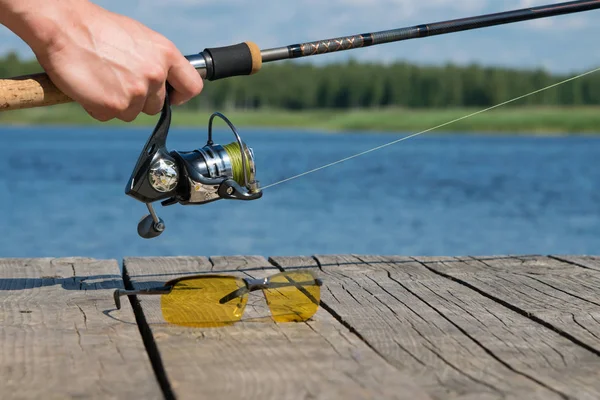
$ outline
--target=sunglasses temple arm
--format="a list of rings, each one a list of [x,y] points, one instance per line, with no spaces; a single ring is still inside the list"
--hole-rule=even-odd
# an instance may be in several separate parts
[[[226,295],[219,300],[219,304],[224,304],[234,299],[242,296],[245,294],[250,292],[251,290],[246,287],[242,287]]]
[[[125,295],[129,296],[134,295],[158,295],[167,294],[171,292],[172,287],[168,286],[164,286],[162,287],[158,287],[145,289],[133,290],[116,289],[113,294],[115,305],[117,309],[121,309],[121,304],[120,297]]]

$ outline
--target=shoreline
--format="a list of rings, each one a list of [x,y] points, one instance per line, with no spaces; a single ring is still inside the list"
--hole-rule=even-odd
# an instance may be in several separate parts
[[[466,118],[464,117],[480,110],[463,108],[451,109],[408,109],[396,108],[390,109],[320,110],[292,111],[263,109],[254,111],[231,110],[220,111],[228,117],[237,128],[300,130],[320,131],[334,134],[343,132],[361,134],[377,133],[420,132],[426,130],[443,134],[516,135],[539,136],[600,135],[600,107],[555,107],[525,106],[499,109]],[[95,126],[154,127],[160,116],[141,115],[131,123],[116,120],[101,122],[94,120],[75,103],[49,107],[13,111],[0,113],[0,126],[76,126],[91,127]],[[205,110],[193,111],[173,107],[172,126],[187,128],[206,127],[211,112]]]

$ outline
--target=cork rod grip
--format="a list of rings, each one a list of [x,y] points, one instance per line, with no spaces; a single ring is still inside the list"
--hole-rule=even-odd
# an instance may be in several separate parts
[[[248,41],[244,43],[248,46],[248,47],[250,51],[252,60],[252,66],[251,75],[257,73],[261,69],[262,65],[262,56],[261,51],[257,44],[253,42]]]
[[[4,111],[40,107],[68,103],[74,101],[56,87],[45,72],[18,77],[5,79],[0,79],[0,112]]]
[[[58,89],[52,82],[46,73],[34,74],[4,79],[0,79],[0,112],[5,111],[48,106],[72,102],[73,100]],[[211,55],[213,69],[207,80],[215,80],[238,75],[251,75],[257,73],[262,65],[261,51],[254,42],[245,42],[237,45],[204,50]]]

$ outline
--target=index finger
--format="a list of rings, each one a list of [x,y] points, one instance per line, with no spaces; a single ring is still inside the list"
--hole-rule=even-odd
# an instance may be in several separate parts
[[[203,81],[199,73],[183,55],[179,54],[176,61],[169,70],[167,78],[167,82],[171,85],[172,89],[170,96],[171,104],[175,105],[179,105],[183,104],[199,94],[200,94],[203,88]]]

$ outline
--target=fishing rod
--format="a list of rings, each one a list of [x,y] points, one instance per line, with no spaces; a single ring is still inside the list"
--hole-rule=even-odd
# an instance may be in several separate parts
[[[187,56],[188,60],[198,69],[202,77],[210,81],[237,75],[249,75],[258,71],[262,63],[299,58],[384,44],[417,38],[421,38],[518,22],[600,9],[600,0],[581,0],[490,14],[382,31],[321,40],[263,50],[259,50],[254,44],[248,43],[248,53],[244,54],[244,48],[243,44],[226,48],[206,49],[197,55]],[[232,60],[236,57],[240,58],[236,69],[232,66],[233,62],[227,62],[227,56]]]
[[[264,63],[312,56],[367,47],[406,40],[427,37],[531,20],[589,11],[600,8],[600,0],[579,0],[464,18],[424,24],[376,32],[359,34],[315,41],[262,50],[254,43],[249,41],[229,46],[206,49],[199,53],[185,56],[205,80],[212,81],[240,75],[251,75],[257,73]],[[8,79],[0,79],[0,111],[46,106],[71,102],[73,101],[54,86],[46,74],[41,73]]]
[[[145,239],[159,236],[165,229],[164,221],[156,215],[152,203],[158,201],[164,206],[175,204],[192,205],[209,203],[221,199],[254,200],[263,196],[257,179],[254,153],[242,140],[235,127],[223,114],[213,113],[209,119],[208,140],[204,147],[188,152],[170,151],[165,147],[171,120],[171,109],[168,92],[158,123],[139,156],[125,190],[126,194],[146,204],[149,214],[138,223],[138,234]],[[418,25],[395,29],[315,41],[262,50],[254,43],[249,41],[225,47],[208,48],[197,54],[185,56],[205,80],[212,81],[236,76],[257,74],[264,63],[343,51],[411,39],[420,38],[556,16],[600,9],[600,0],[580,0]],[[9,79],[0,79],[0,111],[46,106],[67,103],[72,101],[54,85],[46,74],[42,73]],[[212,137],[212,127],[215,116],[224,120],[235,136],[235,141],[227,145],[214,144]]]

